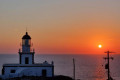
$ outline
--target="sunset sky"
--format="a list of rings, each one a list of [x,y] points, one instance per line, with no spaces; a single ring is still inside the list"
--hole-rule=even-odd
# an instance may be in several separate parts
[[[120,53],[120,0],[0,0],[0,54],[17,54],[19,48],[21,48],[20,45],[22,36],[24,35],[26,31],[26,26],[30,36],[32,37],[33,48],[35,48],[36,53],[39,54],[93,54],[100,54],[104,53],[104,51],[108,50]],[[102,44],[102,48],[98,48],[98,44]]]

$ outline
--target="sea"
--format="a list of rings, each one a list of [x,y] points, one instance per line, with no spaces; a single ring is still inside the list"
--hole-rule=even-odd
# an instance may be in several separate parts
[[[97,54],[99,55],[93,54],[78,54],[80,55],[76,54],[35,54],[35,63],[41,63],[45,61],[48,61],[50,64],[53,60],[54,62],[54,74],[57,75],[63,75],[73,77],[73,57],[75,60],[75,76],[76,80],[106,80],[107,78],[107,70],[105,69],[105,65],[107,62],[107,60],[104,60],[104,57],[106,57],[106,54]],[[112,60],[110,60],[110,74],[112,78],[116,80],[120,80],[120,54],[111,54],[110,56],[115,58]],[[0,70],[2,69],[2,65],[8,63],[6,64],[10,63],[9,64],[15,63],[19,63],[19,55],[17,54],[0,54]]]

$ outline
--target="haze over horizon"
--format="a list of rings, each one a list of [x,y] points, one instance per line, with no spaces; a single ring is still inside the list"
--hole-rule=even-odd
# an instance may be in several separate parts
[[[14,0],[0,0],[0,49],[0,53],[3,54],[10,53],[17,54],[18,50],[20,47],[21,39],[23,35],[24,35],[26,31],[26,26],[28,30],[28,32],[32,39],[33,47],[34,48],[35,48],[36,53],[41,54],[41,53],[46,54],[82,54],[80,53],[87,54],[100,54],[104,53],[104,51],[108,50],[113,51],[119,53],[120,51],[120,42],[119,44],[120,38],[120,31],[119,33],[120,27],[120,1],[118,0],[73,0],[47,0],[49,1],[43,0],[18,0],[20,1]],[[98,48],[99,43],[103,46],[102,48]]]

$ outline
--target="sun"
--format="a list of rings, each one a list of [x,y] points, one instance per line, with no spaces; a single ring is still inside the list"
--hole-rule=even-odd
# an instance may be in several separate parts
[[[102,48],[102,45],[98,45],[99,48]]]

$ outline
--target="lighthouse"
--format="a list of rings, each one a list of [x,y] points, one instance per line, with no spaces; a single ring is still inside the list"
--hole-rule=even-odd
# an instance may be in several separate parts
[[[41,63],[35,63],[34,60],[34,56],[35,52],[34,49],[30,48],[32,47],[31,41],[31,38],[29,34],[28,33],[27,31],[24,36],[23,34],[22,40],[21,49],[20,48],[18,52],[19,54],[19,63],[17,64],[3,64],[2,73],[2,75],[3,79],[12,78],[26,76],[38,76],[42,77],[40,76],[49,77],[53,77],[54,75],[54,63],[52,60],[51,63],[49,63],[46,61],[45,61]]]
[[[26,32],[26,33],[22,38],[22,53],[20,48],[19,50],[20,62],[20,64],[34,64],[34,52],[35,54],[34,49],[32,51],[31,47],[32,46],[31,43],[31,38],[28,34],[28,32]]]

